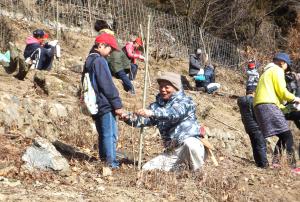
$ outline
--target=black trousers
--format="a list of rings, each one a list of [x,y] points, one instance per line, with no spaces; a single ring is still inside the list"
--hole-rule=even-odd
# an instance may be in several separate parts
[[[296,163],[295,156],[295,154],[293,146],[294,142],[293,141],[293,137],[291,132],[290,130],[276,135],[279,139],[276,144],[274,151],[273,163],[280,163],[280,158],[282,154],[283,151],[286,150],[287,158],[288,162],[291,167],[295,167]]]
[[[267,152],[266,141],[263,135],[259,129],[258,131],[254,131],[250,133],[248,133],[251,143],[253,154],[254,159],[257,167],[259,167],[263,168],[268,167]]]

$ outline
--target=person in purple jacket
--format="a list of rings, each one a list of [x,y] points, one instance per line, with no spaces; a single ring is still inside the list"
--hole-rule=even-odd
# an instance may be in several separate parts
[[[99,153],[100,159],[104,161],[112,168],[119,168],[119,163],[116,158],[116,149],[118,132],[117,127],[116,119],[116,115],[121,116],[124,114],[122,107],[122,102],[118,91],[113,82],[111,73],[109,67],[105,58],[114,50],[119,51],[118,45],[114,36],[106,33],[102,33],[96,37],[94,46],[92,48],[87,58],[85,63],[83,72],[83,76],[88,73],[92,83],[96,96],[96,102],[98,106],[98,113],[92,116],[95,122],[96,128],[99,135],[98,140],[99,149]]]

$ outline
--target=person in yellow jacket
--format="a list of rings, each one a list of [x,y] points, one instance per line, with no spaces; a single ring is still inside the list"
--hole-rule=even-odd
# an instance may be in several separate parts
[[[293,146],[293,137],[283,113],[281,110],[281,108],[285,102],[295,102],[299,103],[300,99],[293,94],[288,91],[286,87],[285,75],[285,71],[290,67],[291,63],[289,55],[285,53],[277,53],[273,59],[273,62],[268,64],[264,69],[264,73],[262,74],[257,86],[255,99],[254,100],[254,111],[260,128],[265,138],[276,135],[279,139],[275,147],[273,157],[273,166],[279,166],[279,162],[281,154],[283,149],[286,149],[290,166],[294,167],[296,164],[295,156]]]

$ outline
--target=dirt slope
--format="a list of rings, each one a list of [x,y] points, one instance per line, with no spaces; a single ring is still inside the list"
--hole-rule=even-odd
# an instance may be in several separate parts
[[[21,156],[34,137],[41,135],[51,140],[59,139],[79,148],[91,155],[97,157],[97,151],[95,147],[97,134],[89,128],[93,120],[81,113],[77,93],[79,89],[80,74],[71,71],[74,65],[82,64],[93,42],[93,38],[89,37],[84,34],[64,32],[62,44],[63,57],[60,62],[55,62],[56,66],[52,72],[47,73],[48,82],[60,85],[53,85],[49,96],[45,95],[34,85],[33,80],[34,71],[30,72],[24,81],[20,81],[1,70],[0,79],[0,95],[12,95],[22,103],[31,99],[28,106],[32,111],[32,117],[37,113],[40,117],[29,122],[40,132],[31,133],[25,131],[22,124],[4,125],[9,123],[1,119],[0,142],[0,193],[0,201],[106,201],[256,201],[297,201],[300,197],[300,176],[295,176],[285,167],[279,170],[268,169],[262,170],[254,167],[249,140],[243,129],[238,109],[236,105],[236,100],[228,95],[244,95],[244,78],[240,71],[218,67],[216,80],[222,84],[221,92],[226,96],[214,95],[208,95],[200,92],[186,91],[188,95],[192,97],[197,104],[197,113],[200,124],[207,126],[209,138],[216,148],[216,154],[221,166],[215,168],[209,159],[201,172],[192,173],[185,172],[175,173],[152,172],[138,173],[132,164],[123,164],[119,170],[114,171],[112,176],[103,177],[100,171],[103,165],[99,162],[80,161],[76,159],[68,159],[72,170],[67,175],[58,173],[41,171],[29,172],[22,167]],[[187,76],[188,61],[175,58],[161,61],[150,60],[151,86],[148,91],[147,104],[153,101],[157,92],[155,78],[160,71],[173,71]],[[119,121],[119,140],[118,149],[127,153],[133,158],[137,157],[139,130],[131,128]],[[137,96],[131,96],[123,91],[119,80],[114,80],[120,91],[126,110],[130,111],[140,108],[142,103],[144,64],[140,64],[137,80],[133,83],[137,90]],[[54,30],[35,23],[26,27],[23,22],[10,20],[10,24],[16,34],[15,43],[23,50],[24,40],[31,30],[38,27],[44,28],[54,36]],[[161,143],[158,135],[154,129],[146,129],[144,162],[162,151]],[[69,113],[67,117],[52,116],[49,110],[43,109],[39,112],[34,106],[45,102],[46,108],[53,102],[58,102],[67,108]],[[295,130],[296,142],[299,142],[299,131]],[[25,114],[24,107],[20,107],[19,115]],[[269,142],[269,154],[275,139]],[[45,119],[48,124],[42,124],[41,117]]]

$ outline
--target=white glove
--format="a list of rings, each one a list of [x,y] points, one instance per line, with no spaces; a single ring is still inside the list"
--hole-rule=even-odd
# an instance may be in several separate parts
[[[198,71],[197,75],[203,75],[204,73],[204,69],[200,68],[199,73]]]
[[[48,43],[48,44],[54,47],[57,45],[58,41],[59,40],[54,40],[49,42]]]
[[[139,58],[139,59],[144,60],[145,60],[145,57],[141,55]]]
[[[61,49],[60,45],[56,45],[56,57],[59,58],[61,57]]]
[[[300,104],[300,98],[299,97],[295,97],[295,99],[293,101],[298,104]]]

